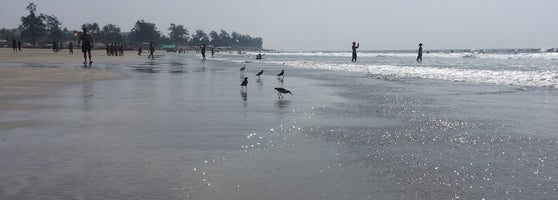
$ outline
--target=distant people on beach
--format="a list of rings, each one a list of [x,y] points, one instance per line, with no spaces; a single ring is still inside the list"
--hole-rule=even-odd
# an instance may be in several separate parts
[[[15,38],[13,38],[12,41],[12,49],[14,53],[17,52],[17,42]]]
[[[202,44],[201,49],[202,59],[205,60],[206,60],[206,53],[205,55],[206,51],[206,44],[204,44],[206,43]]]
[[[52,49],[54,53],[58,53],[58,46],[57,41],[55,41],[53,40],[51,44],[52,45]]]
[[[89,33],[87,32],[87,28],[85,27],[82,28],[83,31],[82,36],[81,34],[78,40],[78,46],[79,48],[81,44],[84,60],[84,65],[87,64],[87,55],[89,58],[89,64],[92,64],[92,59],[91,52],[94,41],[93,36]]]
[[[122,43],[110,43],[106,45],[106,49],[108,57],[109,56],[123,56],[124,52],[124,48]]]
[[[213,48],[212,46],[211,53],[211,57],[213,57],[215,52],[214,46]]]
[[[263,55],[261,54],[257,54],[259,55],[256,55],[256,59],[258,59],[258,60],[263,58],[263,57],[265,54]]]
[[[419,43],[418,55],[416,60],[418,61],[416,62],[422,63],[422,58],[423,50],[422,48],[423,44],[421,43]]]
[[[148,59],[154,59],[154,53],[155,49],[154,48],[153,43],[151,40],[149,47],[149,52]]]
[[[18,50],[21,51],[22,49],[22,44],[21,40],[18,40],[17,44],[18,46]]]
[[[141,43],[138,48],[138,56],[141,56],[142,54],[142,48]]]
[[[353,42],[352,45],[352,62],[356,62],[357,60],[357,54],[356,49],[359,48],[359,43]]]
[[[72,55],[73,55],[73,44],[71,41],[68,46],[69,50],[69,54]]]

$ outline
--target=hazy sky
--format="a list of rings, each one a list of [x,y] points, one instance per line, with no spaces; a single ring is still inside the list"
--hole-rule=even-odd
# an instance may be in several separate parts
[[[57,16],[63,26],[71,30],[78,29],[86,22],[97,22],[101,26],[111,23],[116,25],[126,32],[130,30],[136,21],[142,19],[155,24],[162,33],[166,34],[170,23],[183,24],[191,33],[200,28],[207,33],[223,29],[230,33],[234,31],[264,39],[264,48],[283,50],[350,50],[352,40],[360,42],[362,50],[416,49],[419,42],[423,43],[425,49],[482,48],[531,48],[558,47],[558,0],[320,0],[205,0],[201,1],[183,0],[49,0],[0,0],[0,28],[16,28],[20,23],[20,18],[29,14],[24,8],[31,2],[35,2],[38,12]]]

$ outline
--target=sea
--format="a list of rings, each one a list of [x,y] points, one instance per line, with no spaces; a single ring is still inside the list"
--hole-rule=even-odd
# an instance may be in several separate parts
[[[387,51],[358,51],[358,62],[351,63],[351,51],[314,51],[218,52],[203,62],[199,55],[168,53],[137,63],[94,63],[93,68],[111,70],[126,74],[126,78],[117,80],[87,81],[66,86],[44,98],[29,98],[17,102],[41,105],[39,110],[26,110],[3,113],[0,120],[30,121],[32,125],[0,131],[0,199],[556,199],[558,193],[558,50],[554,48],[532,49],[424,50],[423,61],[418,64],[415,50]],[[77,58],[76,63],[53,64],[7,63],[2,65],[81,68]],[[249,80],[247,91],[241,90],[240,84],[246,76]],[[277,94],[276,86],[290,90],[292,94]],[[281,70],[285,70],[284,77],[276,76]],[[263,54],[263,59],[255,60],[257,54]],[[263,69],[263,76],[255,77]]]
[[[348,193],[361,195],[351,196],[344,192],[335,191],[342,195],[331,199],[434,199],[555,199],[558,195],[558,130],[558,50],[554,48],[537,49],[479,49],[433,50],[425,51],[422,63],[416,61],[417,52],[412,50],[390,51],[358,51],[358,62],[350,63],[351,51],[275,52],[262,53],[264,60],[248,61],[258,53],[248,53],[244,57],[236,55],[224,56],[224,60],[251,65],[288,66],[284,76],[304,77],[322,81],[321,85],[343,101],[312,109],[309,119],[296,121],[303,128],[295,133],[324,140],[342,147],[345,154],[337,161],[344,165],[352,165],[361,176],[360,180],[369,187],[351,186],[345,189]]]

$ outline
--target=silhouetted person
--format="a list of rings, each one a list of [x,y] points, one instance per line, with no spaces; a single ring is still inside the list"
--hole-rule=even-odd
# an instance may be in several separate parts
[[[153,43],[151,40],[149,47],[149,54],[148,58],[153,59],[154,59],[154,53],[155,49],[154,48]]]
[[[422,63],[422,56],[423,52],[422,45],[423,47],[422,43],[419,43],[418,55],[416,60],[418,61],[416,62]]]
[[[69,54],[72,55],[73,55],[73,44],[74,43],[70,42],[68,47],[69,49]]]
[[[13,38],[12,41],[12,46],[13,52],[17,52],[17,43],[15,38]]]
[[[204,44],[202,44],[201,49],[201,53],[204,61],[205,59],[206,61],[206,53],[205,55],[206,51],[206,45]]]
[[[352,62],[356,62],[357,60],[357,54],[356,49],[359,48],[359,42],[358,44],[355,42],[353,42],[352,45]]]
[[[138,56],[141,56],[142,54],[142,47],[140,43],[140,46],[138,48]]]
[[[79,48],[81,44],[81,47],[84,59],[84,65],[87,64],[87,55],[89,58],[89,64],[92,64],[92,59],[91,52],[94,41],[93,36],[89,33],[87,31],[86,27],[83,27],[82,29],[83,31],[82,36],[81,34],[78,40],[78,46]]]
[[[213,57],[215,52],[214,48],[212,48],[211,51],[211,57]]]
[[[20,52],[22,48],[22,44],[21,40],[18,40],[17,44],[18,42],[18,49]]]
[[[52,49],[54,53],[57,53],[58,51],[57,42],[53,40],[52,43]]]

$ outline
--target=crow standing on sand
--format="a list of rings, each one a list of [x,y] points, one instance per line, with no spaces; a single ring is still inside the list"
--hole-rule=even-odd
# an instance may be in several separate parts
[[[243,81],[240,85],[241,86],[241,90],[245,91],[243,90],[246,89],[247,90],[248,79],[246,76]]]
[[[258,78],[259,79],[262,74],[263,74],[264,70],[261,70],[261,71],[256,74],[256,75]]]
[[[282,71],[278,74],[277,73],[277,77],[282,79],[283,77],[284,79],[284,70],[280,70]]]
[[[277,90],[278,94],[278,99],[282,99],[284,98],[282,94],[281,93],[287,94],[285,93],[287,93],[292,95],[291,91],[287,90],[284,88],[282,88],[278,87],[273,89]]]

